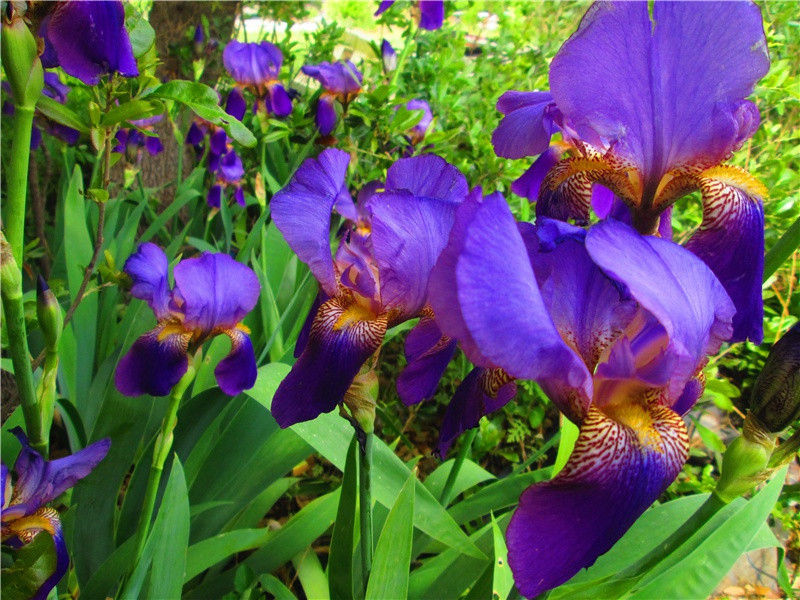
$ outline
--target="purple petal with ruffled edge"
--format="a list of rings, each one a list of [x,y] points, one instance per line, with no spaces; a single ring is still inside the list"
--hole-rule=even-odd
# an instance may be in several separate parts
[[[423,110],[423,115],[419,122],[410,129],[414,143],[417,143],[423,139],[433,119],[433,115],[431,111],[430,107],[426,101],[418,99],[412,99],[406,103],[405,108],[408,110]]]
[[[283,85],[279,83],[275,83],[268,86],[270,110],[273,115],[283,118],[291,114],[292,108],[291,100]]]
[[[344,181],[350,156],[345,152],[337,149],[326,149],[315,159],[306,159],[292,177],[288,185],[272,197],[270,204],[272,218],[289,245],[302,261],[307,264],[328,296],[335,296],[337,289],[337,279],[330,247],[330,224],[332,208],[340,197],[350,197]]]
[[[439,156],[430,154],[401,159],[395,162],[387,171],[385,190],[389,192],[404,190],[411,192],[414,196],[438,199],[451,203],[460,203],[468,196],[469,188],[465,177],[457,168]]]
[[[438,454],[443,459],[453,443],[461,433],[478,425],[481,417],[500,409],[515,397],[517,390],[514,380],[505,382],[507,378],[498,369],[488,369],[477,367],[471,371],[458,387],[446,410],[440,429],[438,447]],[[504,383],[491,395],[488,390],[492,388],[492,382],[495,378]]]
[[[244,170],[242,160],[234,150],[231,150],[220,157],[218,172],[218,177],[227,184],[237,184],[244,176]]]
[[[593,261],[604,270],[606,274],[627,286],[632,296],[660,322],[669,338],[669,346],[662,352],[660,360],[669,362],[672,374],[669,384],[669,397],[673,402],[680,395],[687,381],[693,377],[698,366],[705,356],[718,350],[722,342],[730,338],[732,331],[731,322],[736,309],[721,284],[708,267],[690,252],[672,242],[649,236],[642,236],[625,224],[612,220],[606,220],[592,227],[587,234],[586,247]]]
[[[743,128],[752,131],[752,112],[743,109],[742,102],[770,67],[759,7],[749,2],[655,3],[651,20],[646,2],[604,2],[591,5],[577,31],[559,50],[550,66],[550,87],[557,106],[581,139],[601,148],[613,143],[614,153],[632,162],[645,176],[645,187],[653,186],[670,167],[690,163],[720,162],[741,140]]]
[[[216,379],[220,388],[225,393],[231,396],[236,396],[244,390],[252,388],[255,383],[257,375],[257,370],[253,347],[249,335],[239,328],[226,331],[225,334],[231,339],[231,349],[228,355],[218,363],[214,371]]]
[[[685,247],[702,259],[711,269],[720,281],[736,307],[731,342],[743,341],[749,338],[754,344],[760,344],[763,338],[763,315],[762,282],[764,266],[764,216],[761,198],[748,195],[744,190],[723,184],[714,180],[705,180],[702,185],[704,208],[703,220],[700,227],[687,243]]]
[[[685,461],[688,441],[685,427],[678,415],[663,407],[653,407],[649,413],[652,420],[652,436],[659,435],[659,447],[641,444],[634,430],[609,418],[593,407],[580,427],[581,431],[573,452],[561,473],[552,481],[534,485],[525,491],[507,529],[508,559],[517,587],[524,596],[532,598],[567,581],[581,569],[589,566],[612,546],[674,479]]]
[[[171,297],[168,274],[168,260],[162,249],[151,242],[147,242],[140,245],[135,253],[126,260],[124,270],[131,278],[133,282],[131,293],[134,297],[146,301],[158,319],[164,318],[168,313],[169,304]]]
[[[241,121],[246,113],[247,105],[242,93],[238,88],[232,88],[226,100],[225,110],[228,114]]]
[[[207,333],[217,328],[232,329],[254,308],[260,293],[260,286],[257,276],[249,267],[222,253],[204,253],[201,257],[184,260],[174,267],[175,291],[183,301],[182,309],[185,315],[184,326],[189,329],[199,328]]]
[[[420,321],[409,333],[405,342],[405,354],[407,365],[397,379],[396,383],[398,395],[404,404],[412,405],[431,398],[446,368],[453,356],[457,345],[456,341],[444,336],[434,320],[428,317],[423,317]]]
[[[419,0],[420,19],[419,24],[419,28],[427,30],[436,30],[442,27],[444,19],[444,0]]]
[[[492,142],[496,155],[507,158],[519,158],[538,155],[548,149],[551,136],[555,129],[547,110],[553,103],[553,96],[548,92],[534,92],[507,91],[498,99],[497,110],[506,115],[492,134]]]
[[[187,350],[190,333],[168,333],[162,325],[138,338],[118,364],[115,374],[115,384],[120,393],[127,396],[139,396],[145,394],[153,396],[166,396],[187,370],[188,366]]]
[[[333,410],[341,401],[364,362],[379,348],[385,334],[387,322],[385,315],[364,320],[360,309],[342,298],[333,298],[320,306],[313,323],[307,343],[300,357],[276,391],[271,408],[272,414],[280,426],[285,428],[299,422],[310,420],[325,412]]]
[[[462,238],[460,252],[454,263],[455,294],[448,290],[442,298],[442,280],[431,286],[431,303],[444,333],[458,339],[468,357],[475,365],[502,368],[514,377],[538,380],[556,378],[575,388],[581,388],[586,397],[590,397],[591,382],[589,373],[580,358],[564,343],[549,316],[539,292],[525,245],[506,202],[500,194],[492,194],[484,199],[472,216],[471,222],[459,228],[454,226],[450,244],[443,255],[445,264],[453,259],[444,256],[453,249],[453,235]],[[469,334],[466,340],[458,336],[465,328]],[[448,297],[456,302],[458,311],[447,301]],[[452,313],[446,318],[439,318],[446,310]],[[464,321],[451,327],[459,319]]]
[[[117,72],[126,77],[135,77],[139,74],[124,20],[124,8],[121,1],[104,0],[91,2],[75,1],[59,3],[54,10],[43,22],[41,32],[50,48],[46,53],[46,67],[60,66],[69,74],[80,79],[87,85],[96,85],[101,75]],[[57,62],[52,64],[54,58]]]
[[[511,183],[511,191],[517,195],[526,198],[532,202],[536,202],[539,197],[541,185],[545,177],[550,170],[558,161],[563,152],[557,147],[551,146],[538,157],[531,166],[526,170],[524,174]]]
[[[384,12],[390,7],[394,4],[395,0],[382,0],[380,3],[378,8],[374,14],[374,16],[378,16]]]
[[[262,85],[278,77],[283,59],[280,49],[266,40],[259,43],[244,43],[232,40],[226,46],[223,52],[223,62],[227,71],[236,82],[242,85],[251,85],[255,86]]]
[[[446,245],[453,222],[457,204],[427,197],[416,197],[407,192],[386,192],[373,198],[369,205],[372,212],[372,230],[371,239],[374,259],[379,271],[380,298],[382,306],[400,310],[403,318],[410,318],[416,315],[426,302],[429,275],[439,255]]]
[[[107,438],[93,443],[75,454],[52,461],[47,461],[29,445],[27,437],[21,428],[15,427],[9,431],[16,436],[22,446],[13,469],[18,478],[14,488],[14,504],[3,511],[4,520],[12,515],[20,517],[32,514],[41,507],[59,496],[89,474],[106,455],[112,441]]]

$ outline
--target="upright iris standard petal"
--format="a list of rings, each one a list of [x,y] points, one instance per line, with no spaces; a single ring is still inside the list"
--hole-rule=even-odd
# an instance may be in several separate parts
[[[735,309],[723,287],[707,266],[689,252],[674,243],[648,236],[641,236],[629,227],[619,222],[609,220],[596,225],[587,234],[586,247],[593,260],[610,276],[626,285],[632,296],[660,322],[669,337],[669,348],[663,359],[674,360],[669,388],[672,397],[677,397],[689,379],[693,377],[699,363],[705,355],[716,352],[723,341],[729,339],[732,333],[731,322]]]
[[[58,3],[53,11],[43,22],[40,32],[45,40],[45,52],[43,56],[43,66],[48,67],[60,66],[69,74],[80,79],[87,85],[96,85],[102,75],[117,72],[126,77],[135,77],[139,74],[129,37],[125,28],[123,3],[118,0],[68,0]]]
[[[218,329],[226,330],[231,329],[245,317],[254,307],[260,293],[260,285],[254,271],[225,254],[204,253],[201,257],[181,261],[174,269],[175,287],[177,293],[182,301],[182,309],[185,316],[184,327],[197,328],[208,332]]]
[[[655,185],[673,165],[720,162],[741,140],[740,129],[748,126],[741,117],[741,103],[768,69],[769,64],[760,13],[757,5],[747,2],[655,3],[651,20],[646,2],[601,2],[590,7],[575,34],[563,45],[551,63],[550,85],[555,103],[582,140],[600,148],[612,146],[615,155],[632,162],[646,177],[645,185]]]
[[[444,19],[444,0],[419,0],[420,19],[419,24],[420,28],[428,30],[436,30],[442,27]]]
[[[386,191],[398,191],[405,190],[417,197],[432,198],[451,203],[460,204],[466,197],[469,191],[466,179],[459,170],[442,158],[436,155],[423,155],[415,157],[398,160],[387,171],[385,187]]]
[[[334,94],[342,96],[342,100],[360,92],[363,79],[363,75],[350,60],[346,61],[334,63],[328,62],[323,62],[317,65],[306,65],[301,68],[303,73],[318,80],[322,85],[325,91]]]
[[[688,437],[682,420],[671,410],[655,405],[642,410],[642,416],[650,420],[646,437],[592,407],[581,426],[580,434],[568,463],[554,480],[533,486],[524,492],[506,532],[509,562],[518,588],[523,595],[531,598],[568,580],[582,568],[589,566],[611,547],[675,478],[687,456]]]
[[[375,315],[352,298],[345,297],[333,298],[322,304],[317,312],[304,350],[288,375],[281,383],[275,394],[271,409],[273,416],[281,427],[312,419],[335,408],[340,402],[364,363],[381,345],[387,326],[387,314]]]
[[[166,325],[155,328],[138,338],[118,364],[115,374],[115,385],[122,394],[129,396],[148,394],[152,396],[166,396],[188,370],[188,360],[187,353],[190,335],[177,328]]]
[[[498,100],[496,109],[505,115],[491,137],[496,155],[508,158],[522,158],[526,156],[535,156],[546,151],[555,128],[547,111],[553,104],[553,96],[548,92],[531,92],[507,91]]]
[[[478,425],[480,418],[501,408],[515,397],[517,389],[516,385],[511,377],[501,369],[489,369],[476,367],[467,376],[458,387],[446,410],[440,429],[438,448],[438,454],[443,460],[452,444],[461,433]]]
[[[124,271],[132,278],[131,294],[135,297],[146,301],[158,319],[165,317],[168,312],[169,301],[171,297],[168,276],[168,260],[162,249],[152,243],[148,242],[139,246],[136,252],[125,261]]]
[[[266,41],[258,43],[243,43],[232,39],[226,46],[223,52],[223,64],[230,75],[238,84],[256,86],[265,84],[269,81],[277,79],[283,60],[282,53],[278,47]]]
[[[218,363],[214,371],[216,379],[222,391],[231,396],[237,395],[246,389],[253,387],[257,376],[257,367],[252,343],[247,332],[238,327],[224,332],[231,339],[231,349],[228,355]]]
[[[404,404],[412,405],[431,398],[435,391],[437,385],[454,354],[457,345],[456,340],[444,336],[433,318],[425,316],[409,333],[405,342],[405,353],[407,365],[397,379],[396,383],[398,395]]]
[[[294,252],[307,264],[329,297],[337,294],[337,280],[330,248],[330,229],[331,211],[335,203],[343,196],[349,196],[345,183],[345,178],[349,157],[346,152],[336,149],[326,149],[315,159],[306,159],[291,179],[290,183],[273,197],[270,203],[272,218]]]
[[[720,167],[707,170],[702,177],[700,187],[703,197],[703,220],[700,227],[685,246],[702,259],[711,269],[720,281],[736,306],[731,341],[742,341],[748,338],[758,345],[763,339],[763,321],[762,280],[764,264],[764,219],[762,198],[764,194],[760,187],[752,184],[752,179],[745,173],[732,167]]]

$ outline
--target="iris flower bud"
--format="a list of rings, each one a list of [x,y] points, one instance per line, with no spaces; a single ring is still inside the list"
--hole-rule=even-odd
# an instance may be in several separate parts
[[[40,274],[37,284],[37,317],[48,349],[53,350],[57,349],[63,325],[61,308],[55,296],[44,279]]]
[[[8,21],[4,21],[2,28],[1,44],[3,67],[12,89],[15,104],[19,107],[26,106],[33,108],[44,86],[43,69],[39,58],[36,40],[21,17],[15,15]]]
[[[4,234],[0,232],[0,286],[2,287],[4,295],[12,294],[16,290],[21,290],[21,274],[10,245],[7,241]],[[15,293],[22,293],[20,291]]]
[[[745,420],[743,434],[730,443],[724,454],[720,476],[715,491],[716,495],[727,503],[751,490],[753,486],[764,480],[769,473],[767,467],[774,445],[774,438],[764,431],[750,414]]]
[[[348,407],[353,417],[365,433],[371,433],[374,429],[374,424],[379,383],[376,371],[371,367],[364,367],[361,372],[354,379],[350,387],[344,395],[344,404]]]
[[[390,73],[396,70],[398,60],[396,52],[387,39],[383,39],[381,46],[381,50],[383,66],[386,73]]]
[[[800,323],[797,323],[777,342],[773,346],[762,370],[755,383],[751,399],[750,411],[766,432],[775,433],[782,431],[800,416]]]

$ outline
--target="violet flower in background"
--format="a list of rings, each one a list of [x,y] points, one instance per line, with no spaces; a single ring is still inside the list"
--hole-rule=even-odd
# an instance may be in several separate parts
[[[50,592],[67,572],[70,560],[58,513],[55,509],[45,506],[89,474],[103,459],[107,453],[111,443],[109,439],[100,440],[70,456],[51,461],[46,460],[28,444],[27,437],[20,427],[15,427],[9,431],[16,436],[22,446],[13,468],[17,481],[12,485],[11,475],[5,464],[0,465],[1,475],[0,487],[2,510],[0,520],[2,524],[2,541],[15,545],[29,544],[36,536],[45,531],[53,538],[56,555],[56,568],[35,594],[31,600],[45,600]]]
[[[272,219],[298,257],[309,266],[322,288],[296,345],[295,354],[299,358],[274,395],[271,413],[283,428],[332,410],[339,404],[364,363],[379,351],[386,329],[418,315],[423,317],[411,335],[430,336],[441,337],[426,308],[429,273],[448,238],[456,208],[469,191],[464,176],[454,167],[438,156],[428,155],[398,160],[388,170],[385,185],[375,181],[362,188],[355,205],[346,187],[344,179],[350,155],[338,149],[325,149],[318,158],[305,160],[286,187],[271,199]],[[332,210],[346,219],[335,255],[331,257],[330,236]],[[452,355],[452,345],[441,349],[447,354],[442,371]],[[437,369],[439,363],[433,360],[422,366]],[[434,374],[435,383],[442,374]]]
[[[416,9],[419,14],[419,27],[428,30],[436,30],[442,27],[444,19],[444,0],[417,0],[416,5]],[[395,0],[382,0],[374,15],[379,16],[395,3]]]
[[[238,85],[251,90],[256,98],[254,110],[261,111],[280,117],[286,117],[291,113],[292,107],[291,99],[284,87],[278,80],[283,59],[282,53],[278,47],[266,41],[258,43],[244,43],[232,40],[226,46],[223,52],[223,61],[225,68]]]
[[[550,92],[506,92],[496,106],[505,116],[492,136],[496,154],[509,158],[540,155],[529,171],[513,184],[512,190],[537,202],[537,214],[586,223],[592,203],[601,217],[610,215],[634,224],[641,233],[661,232],[666,238],[672,235],[668,210],[677,199],[697,189],[702,193],[704,211],[702,224],[686,246],[705,261],[717,275],[737,307],[733,340],[762,341],[763,306],[761,293],[764,247],[763,203],[767,189],[742,169],[721,164],[757,130],[760,115],[754,103],[746,99],[757,81],[766,74],[770,65],[759,7],[751,2],[675,3],[656,0],[651,19],[647,2],[600,2],[590,6],[579,27],[557,53],[550,66]],[[564,140],[547,149],[553,132],[560,131]]]
[[[40,58],[45,69],[60,66],[65,72],[79,79],[88,85],[97,85],[101,76],[116,72],[126,77],[136,77],[139,73],[128,33],[125,27],[124,6],[120,0],[64,0],[54,4],[52,12],[45,17],[40,27],[39,34],[44,40],[44,51]]]
[[[231,339],[231,351],[215,368],[215,375],[221,390],[232,397],[254,385],[256,377],[256,363],[248,329],[241,322],[256,304],[260,291],[260,285],[254,271],[223,253],[203,253],[200,257],[180,261],[174,268],[175,287],[170,290],[167,257],[159,247],[151,243],[144,243],[126,261],[124,270],[132,279],[131,295],[146,301],[156,316],[157,324],[155,328],[139,337],[118,364],[115,376],[116,388],[129,397],[145,394],[166,396],[188,369],[188,355],[193,353],[206,341],[222,333]]]
[[[553,480],[531,486],[522,496],[507,531],[508,557],[518,589],[529,598],[563,583],[610,548],[676,477],[688,454],[688,436],[681,415],[688,411],[703,391],[701,367],[732,333],[733,303],[712,271],[696,256],[672,242],[640,234],[625,224],[610,218],[586,230],[544,217],[536,226],[515,222],[503,196],[494,193],[480,202],[471,197],[459,208],[451,237],[431,275],[430,300],[442,331],[458,340],[467,357],[480,368],[500,368],[511,377],[535,380],[565,415],[580,427],[579,438],[565,467]]]
[[[388,40],[384,39],[383,38],[381,46],[381,55],[384,72],[388,74],[396,70],[398,58],[396,52]]]
[[[215,171],[215,181],[209,191],[207,198],[207,204],[213,208],[220,208],[222,199],[229,189],[233,189],[233,198],[240,206],[244,207],[246,203],[243,190],[241,186],[241,182],[244,177],[244,170],[242,162],[238,155],[234,150],[230,150],[219,157],[218,165]]]
[[[361,92],[363,76],[351,61],[347,61],[334,63],[324,62],[317,65],[307,65],[302,67],[302,72],[320,82],[323,89],[317,104],[316,123],[321,135],[328,136],[334,131],[337,121],[337,116],[334,101],[337,100],[345,107]]]
[[[422,118],[409,130],[409,140],[412,145],[416,145],[423,140],[430,125],[432,123],[433,117],[429,104],[424,100],[416,99],[412,99],[404,105],[407,110],[423,110]]]
[[[141,161],[142,151],[146,150],[150,156],[154,156],[163,151],[163,144],[157,135],[148,135],[143,132],[152,132],[155,124],[159,122],[163,119],[163,115],[156,115],[152,117],[129,122],[137,128],[124,128],[119,130],[116,135],[117,145],[111,150],[114,152],[125,154],[129,162],[135,163]]]

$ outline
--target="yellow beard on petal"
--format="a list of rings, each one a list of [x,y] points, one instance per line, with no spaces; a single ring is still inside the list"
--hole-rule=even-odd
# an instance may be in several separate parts
[[[366,321],[372,321],[379,316],[366,305],[355,301],[345,308],[339,316],[333,326],[333,330],[339,330],[359,322]]]
[[[628,427],[636,434],[641,446],[663,454],[662,438],[655,426],[655,422],[650,411],[639,402],[625,402],[602,407],[602,411],[608,416],[619,423]]]

